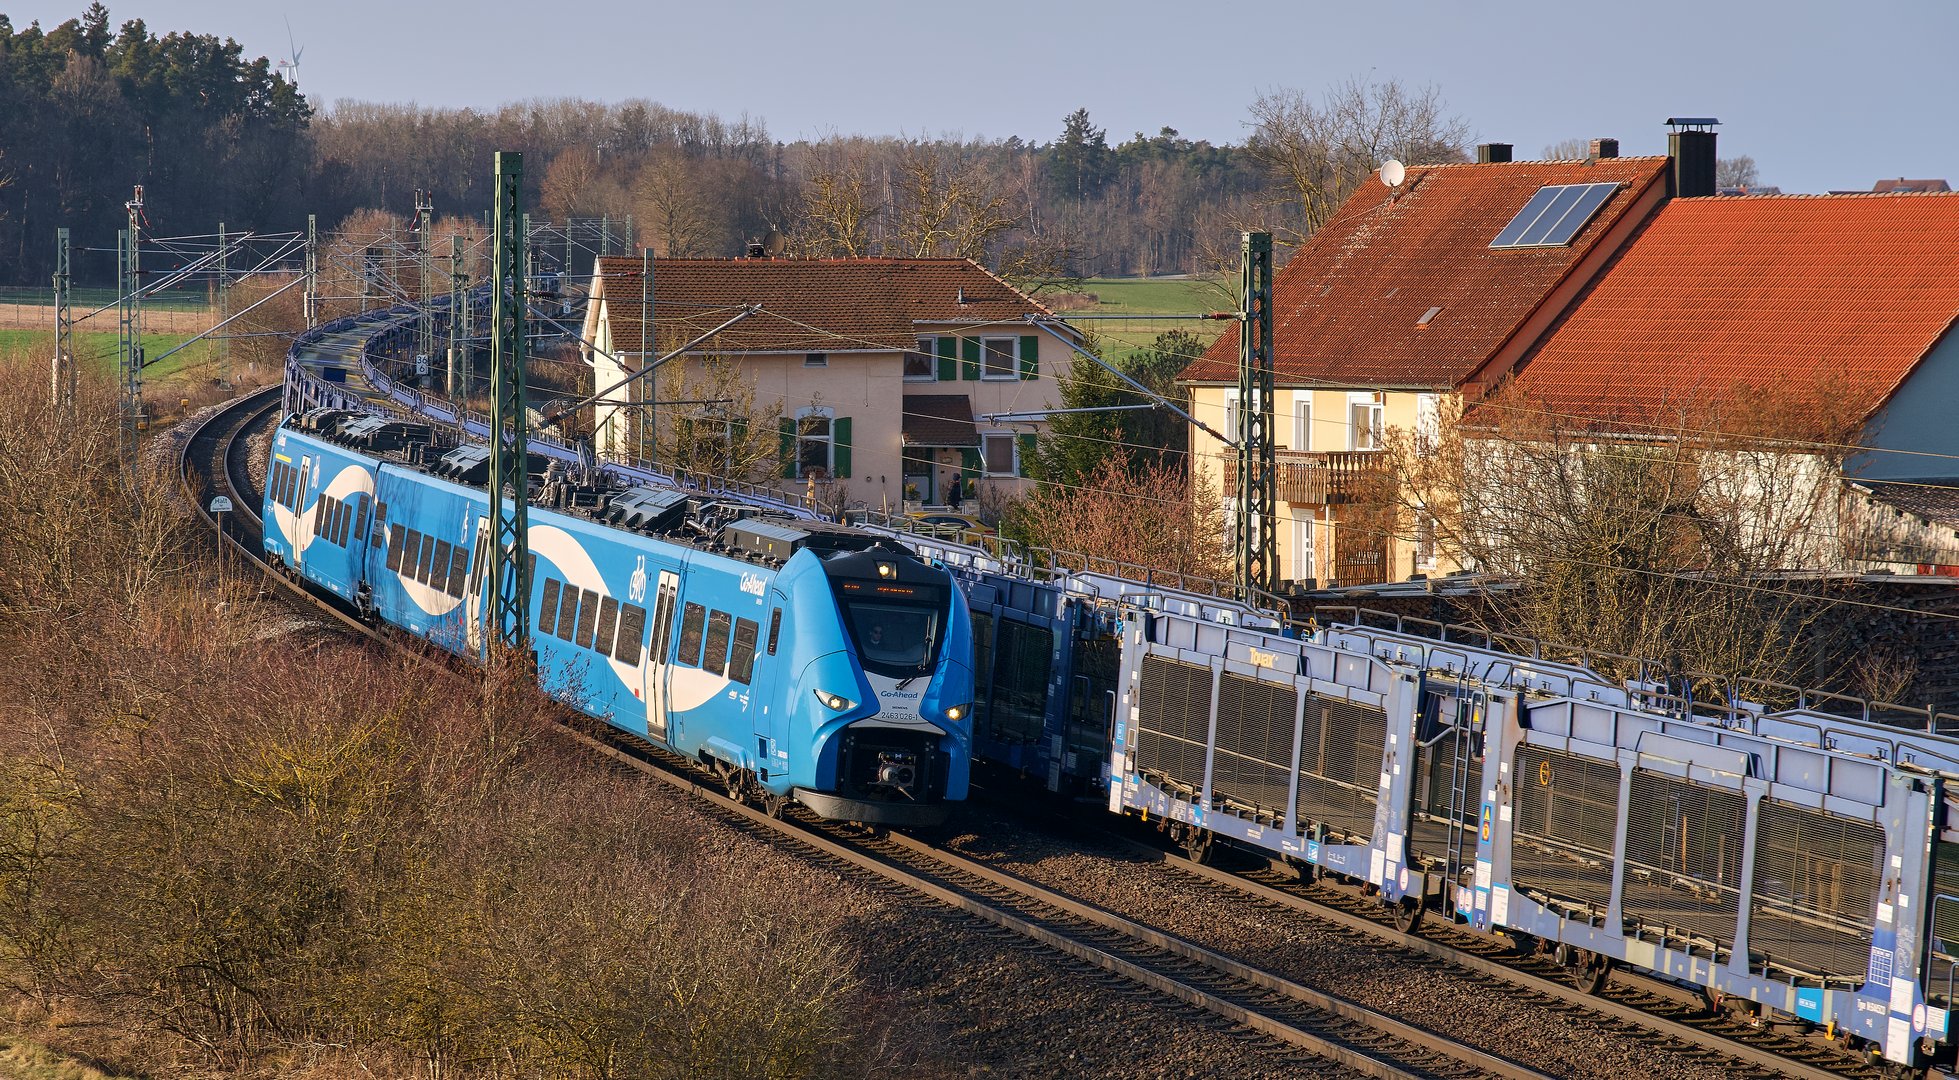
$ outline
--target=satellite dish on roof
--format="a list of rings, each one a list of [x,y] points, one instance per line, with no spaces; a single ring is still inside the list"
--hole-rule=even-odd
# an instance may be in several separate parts
[[[780,257],[786,250],[787,243],[786,236],[772,227],[763,240],[763,248],[765,253],[772,258]]]
[[[1384,162],[1379,170],[1381,182],[1391,189],[1397,187],[1404,181],[1406,174],[1405,166],[1399,160],[1391,158]]]

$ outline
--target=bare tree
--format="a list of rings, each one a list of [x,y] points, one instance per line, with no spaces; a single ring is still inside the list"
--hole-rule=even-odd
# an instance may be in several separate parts
[[[1010,197],[984,161],[965,155],[957,144],[914,142],[903,145],[892,175],[893,203],[889,217],[892,229],[887,253],[913,257],[950,256],[983,261],[996,240],[1020,225]]]
[[[1716,184],[1718,188],[1731,188],[1746,189],[1758,187],[1761,183],[1757,166],[1755,160],[1750,155],[1739,155],[1734,157],[1718,159],[1716,169]]]
[[[1406,432],[1393,435],[1405,525],[1411,518],[1447,560],[1519,583],[1517,588],[1489,595],[1486,629],[1664,663],[1669,669],[1795,682],[1816,654],[1794,648],[1823,610],[1814,595],[1764,585],[1774,571],[1831,564],[1841,449],[1856,429],[1828,389],[1745,388],[1698,394],[1689,388],[1638,426],[1585,421],[1504,389],[1477,404],[1465,424],[1459,414],[1444,418],[1441,437],[1418,442]]]
[[[1462,118],[1448,114],[1438,87],[1411,89],[1394,80],[1376,83],[1356,77],[1331,88],[1316,102],[1298,89],[1280,88],[1261,93],[1251,107],[1251,134],[1245,148],[1287,187],[1295,215],[1285,227],[1300,240],[1314,233],[1373,170],[1390,157],[1411,165],[1465,161],[1463,149],[1470,128]]]
[[[540,206],[555,218],[566,219],[589,211],[588,203],[600,178],[598,157],[593,150],[583,145],[574,145],[559,153],[547,168],[540,189]]]
[[[783,410],[781,401],[757,405],[754,383],[742,375],[738,362],[726,357],[708,357],[698,361],[684,361],[678,380],[662,380],[660,398],[678,403],[656,409],[655,449],[661,465],[723,479],[757,483],[777,474],[781,452],[778,429]]]
[[[712,255],[722,231],[715,203],[702,184],[694,163],[678,150],[663,150],[653,153],[637,175],[634,186],[642,232],[648,245],[660,257],[697,257]]]
[[[806,184],[796,220],[789,233],[792,244],[799,254],[809,257],[850,257],[871,254],[875,227],[882,210],[862,148],[843,144],[820,152],[812,146],[805,152]]]
[[[1583,161],[1591,156],[1590,140],[1579,138],[1567,138],[1546,146],[1542,153],[1543,159],[1549,161]]]

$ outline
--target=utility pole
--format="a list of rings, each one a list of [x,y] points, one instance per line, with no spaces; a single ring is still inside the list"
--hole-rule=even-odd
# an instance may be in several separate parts
[[[462,415],[461,405],[466,398],[466,384],[460,376],[461,360],[460,352],[465,346],[468,334],[468,290],[463,268],[464,242],[460,233],[452,236],[450,260],[450,278],[449,337],[447,355],[447,395],[459,405],[457,412],[459,423]]]
[[[140,471],[138,457],[140,433],[147,425],[143,415],[142,380],[143,352],[142,346],[140,242],[143,190],[138,184],[131,200],[126,203],[128,223],[121,236],[122,251],[119,298],[119,359],[121,367],[121,407],[122,448],[132,490],[139,486]]]
[[[225,223],[220,222],[218,226],[217,279],[216,296],[219,316],[217,325],[223,326],[229,320],[229,294],[227,233]],[[219,364],[219,383],[228,390],[231,385],[231,374],[229,362],[228,334],[218,336],[217,345]]]
[[[490,429],[490,503],[496,518],[494,533],[494,602],[485,608],[494,625],[484,637],[517,651],[521,657],[529,654],[528,480],[528,422],[525,397],[526,325],[526,217],[521,214],[522,153],[498,152],[495,157],[492,360],[492,411]]]
[[[309,330],[319,326],[319,290],[317,221],[315,215],[309,214],[307,240],[305,252],[305,274],[306,278],[304,304],[305,321]]]
[[[72,408],[76,386],[73,347],[73,324],[71,303],[70,230],[64,227],[57,229],[57,256],[53,282],[56,313],[56,335],[52,369],[51,402],[59,408]]]
[[[650,247],[642,249],[642,291],[640,311],[640,362],[644,366],[655,353],[650,340],[654,323],[652,306],[654,299],[653,281],[654,253]],[[648,373],[640,389],[642,408],[634,410],[638,417],[640,444],[639,457],[649,461],[654,460],[657,446],[657,420],[653,411],[653,404],[657,399],[653,384],[656,374]]]
[[[432,221],[432,198],[429,192],[417,188],[416,195],[417,231],[419,236],[418,257],[418,273],[421,297],[419,309],[417,367],[418,374],[429,369],[434,357]]]
[[[1242,274],[1238,425],[1238,503],[1235,525],[1236,551],[1240,586],[1246,601],[1255,603],[1259,590],[1268,594],[1277,592],[1276,457],[1273,441],[1275,381],[1273,362],[1271,297],[1272,285],[1272,246],[1269,232],[1244,232],[1241,246]]]
[[[608,212],[601,217],[600,256],[605,257],[610,256],[612,252],[610,217]]]

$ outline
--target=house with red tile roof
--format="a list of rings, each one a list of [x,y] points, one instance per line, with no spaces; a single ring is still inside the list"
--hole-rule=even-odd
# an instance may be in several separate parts
[[[1273,299],[1281,577],[1364,585],[1442,569],[1420,526],[1368,501],[1360,476],[1383,469],[1387,428],[1432,433],[1447,399],[1474,374],[1505,371],[1529,349],[1666,200],[1676,183],[1669,157],[1596,157],[1582,161],[1510,162],[1507,147],[1481,147],[1479,163],[1409,167],[1401,184],[1365,183],[1275,276]],[[1237,430],[1237,334],[1221,339],[1182,373],[1199,419],[1229,433]],[[1234,477],[1230,450],[1222,450],[1206,471],[1230,488]],[[1704,184],[1712,192],[1712,154]]]
[[[751,305],[759,309],[615,394],[597,413],[595,446],[607,458],[636,457],[644,444],[643,402],[660,400],[658,385],[678,385],[682,370],[713,358],[734,362],[761,402],[782,402],[782,485],[800,491],[813,482],[836,504],[877,507],[946,502],[956,482],[968,498],[987,488],[1013,495],[1023,487],[1020,453],[1039,424],[992,419],[1013,414],[1040,414],[1060,400],[1056,382],[1071,362],[1073,335],[1046,307],[966,258],[706,259],[607,257],[598,259],[584,326],[585,355],[600,389],[620,382],[653,359],[708,332]],[[661,425],[701,406],[652,407]]]
[[[1840,534],[1850,541],[1881,524],[1884,552],[1842,552],[1842,560],[1908,567],[1959,565],[1950,490],[1959,479],[1959,424],[1953,420],[1959,373],[1959,192],[1675,199],[1656,211],[1640,233],[1516,365],[1490,361],[1468,381],[1482,386],[1507,381],[1506,394],[1607,436],[1664,433],[1684,406],[1699,402],[1745,409],[1749,402],[1783,399],[1825,412],[1858,435],[1841,471],[1852,484]],[[1899,524],[1909,514],[1922,536]]]

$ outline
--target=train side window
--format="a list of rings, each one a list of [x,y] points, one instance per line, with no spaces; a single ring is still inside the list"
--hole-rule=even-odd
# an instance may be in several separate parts
[[[579,589],[567,583],[563,589],[555,635],[562,639],[569,641],[574,638],[579,602]]]
[[[461,598],[464,594],[469,562],[466,549],[457,544],[453,550],[446,592],[453,597]]]
[[[560,593],[560,583],[554,579],[547,579],[544,584],[542,597],[538,613],[538,630],[544,633],[555,633],[555,623]]]
[[[594,645],[601,654],[611,655],[614,651],[614,636],[617,625],[618,611],[618,604],[615,598],[609,596],[602,598],[599,608]]]
[[[734,681],[746,685],[751,683],[759,628],[758,624],[747,619],[736,619],[733,632],[733,646],[728,668],[729,677]]]
[[[580,590],[581,608],[576,626],[577,630],[576,644],[582,648],[591,648],[594,641],[594,632],[598,611],[597,595],[589,590]]]
[[[420,551],[416,567],[415,580],[424,585],[428,584],[432,562],[434,557],[436,540],[431,535],[422,534],[421,539]]]
[[[690,602],[685,604],[679,642],[679,650],[676,658],[677,662],[698,667],[700,659],[705,611],[702,605]]]
[[[356,534],[356,526],[359,516],[359,503],[357,499],[343,502],[342,507],[343,511],[339,525],[337,543],[343,547],[349,546],[350,539]]]
[[[716,610],[709,613],[702,665],[703,669],[717,675],[725,674],[731,627],[731,616],[725,612]]]
[[[335,505],[335,512],[329,528],[329,539],[334,545],[344,547],[346,538],[346,529],[350,515],[350,505],[344,501],[337,501]]]
[[[617,642],[614,653],[616,659],[623,663],[636,666],[639,662],[646,615],[645,609],[635,605],[624,605],[621,611]]]
[[[772,611],[767,642],[767,655],[772,656],[776,655],[779,639],[782,620],[782,609],[778,607]]]
[[[387,550],[386,567],[389,572],[400,573],[402,566],[406,541],[406,531],[403,525],[395,524],[390,528]]]
[[[322,535],[330,512],[331,500],[323,497],[316,505],[312,525],[313,523],[312,535],[318,537]]]
[[[387,521],[387,503],[381,502],[376,504],[373,520],[372,533],[370,543],[374,546],[380,546],[384,543]]]
[[[423,535],[417,530],[411,528],[407,530],[401,570],[402,576],[415,581],[422,554],[423,546]]]
[[[454,549],[452,544],[445,540],[438,540],[435,547],[428,583],[433,588],[446,591],[447,580],[453,556]]]
[[[278,505],[287,505],[286,489],[287,467],[283,462],[275,464],[273,474],[269,482],[269,488],[272,501]]]

